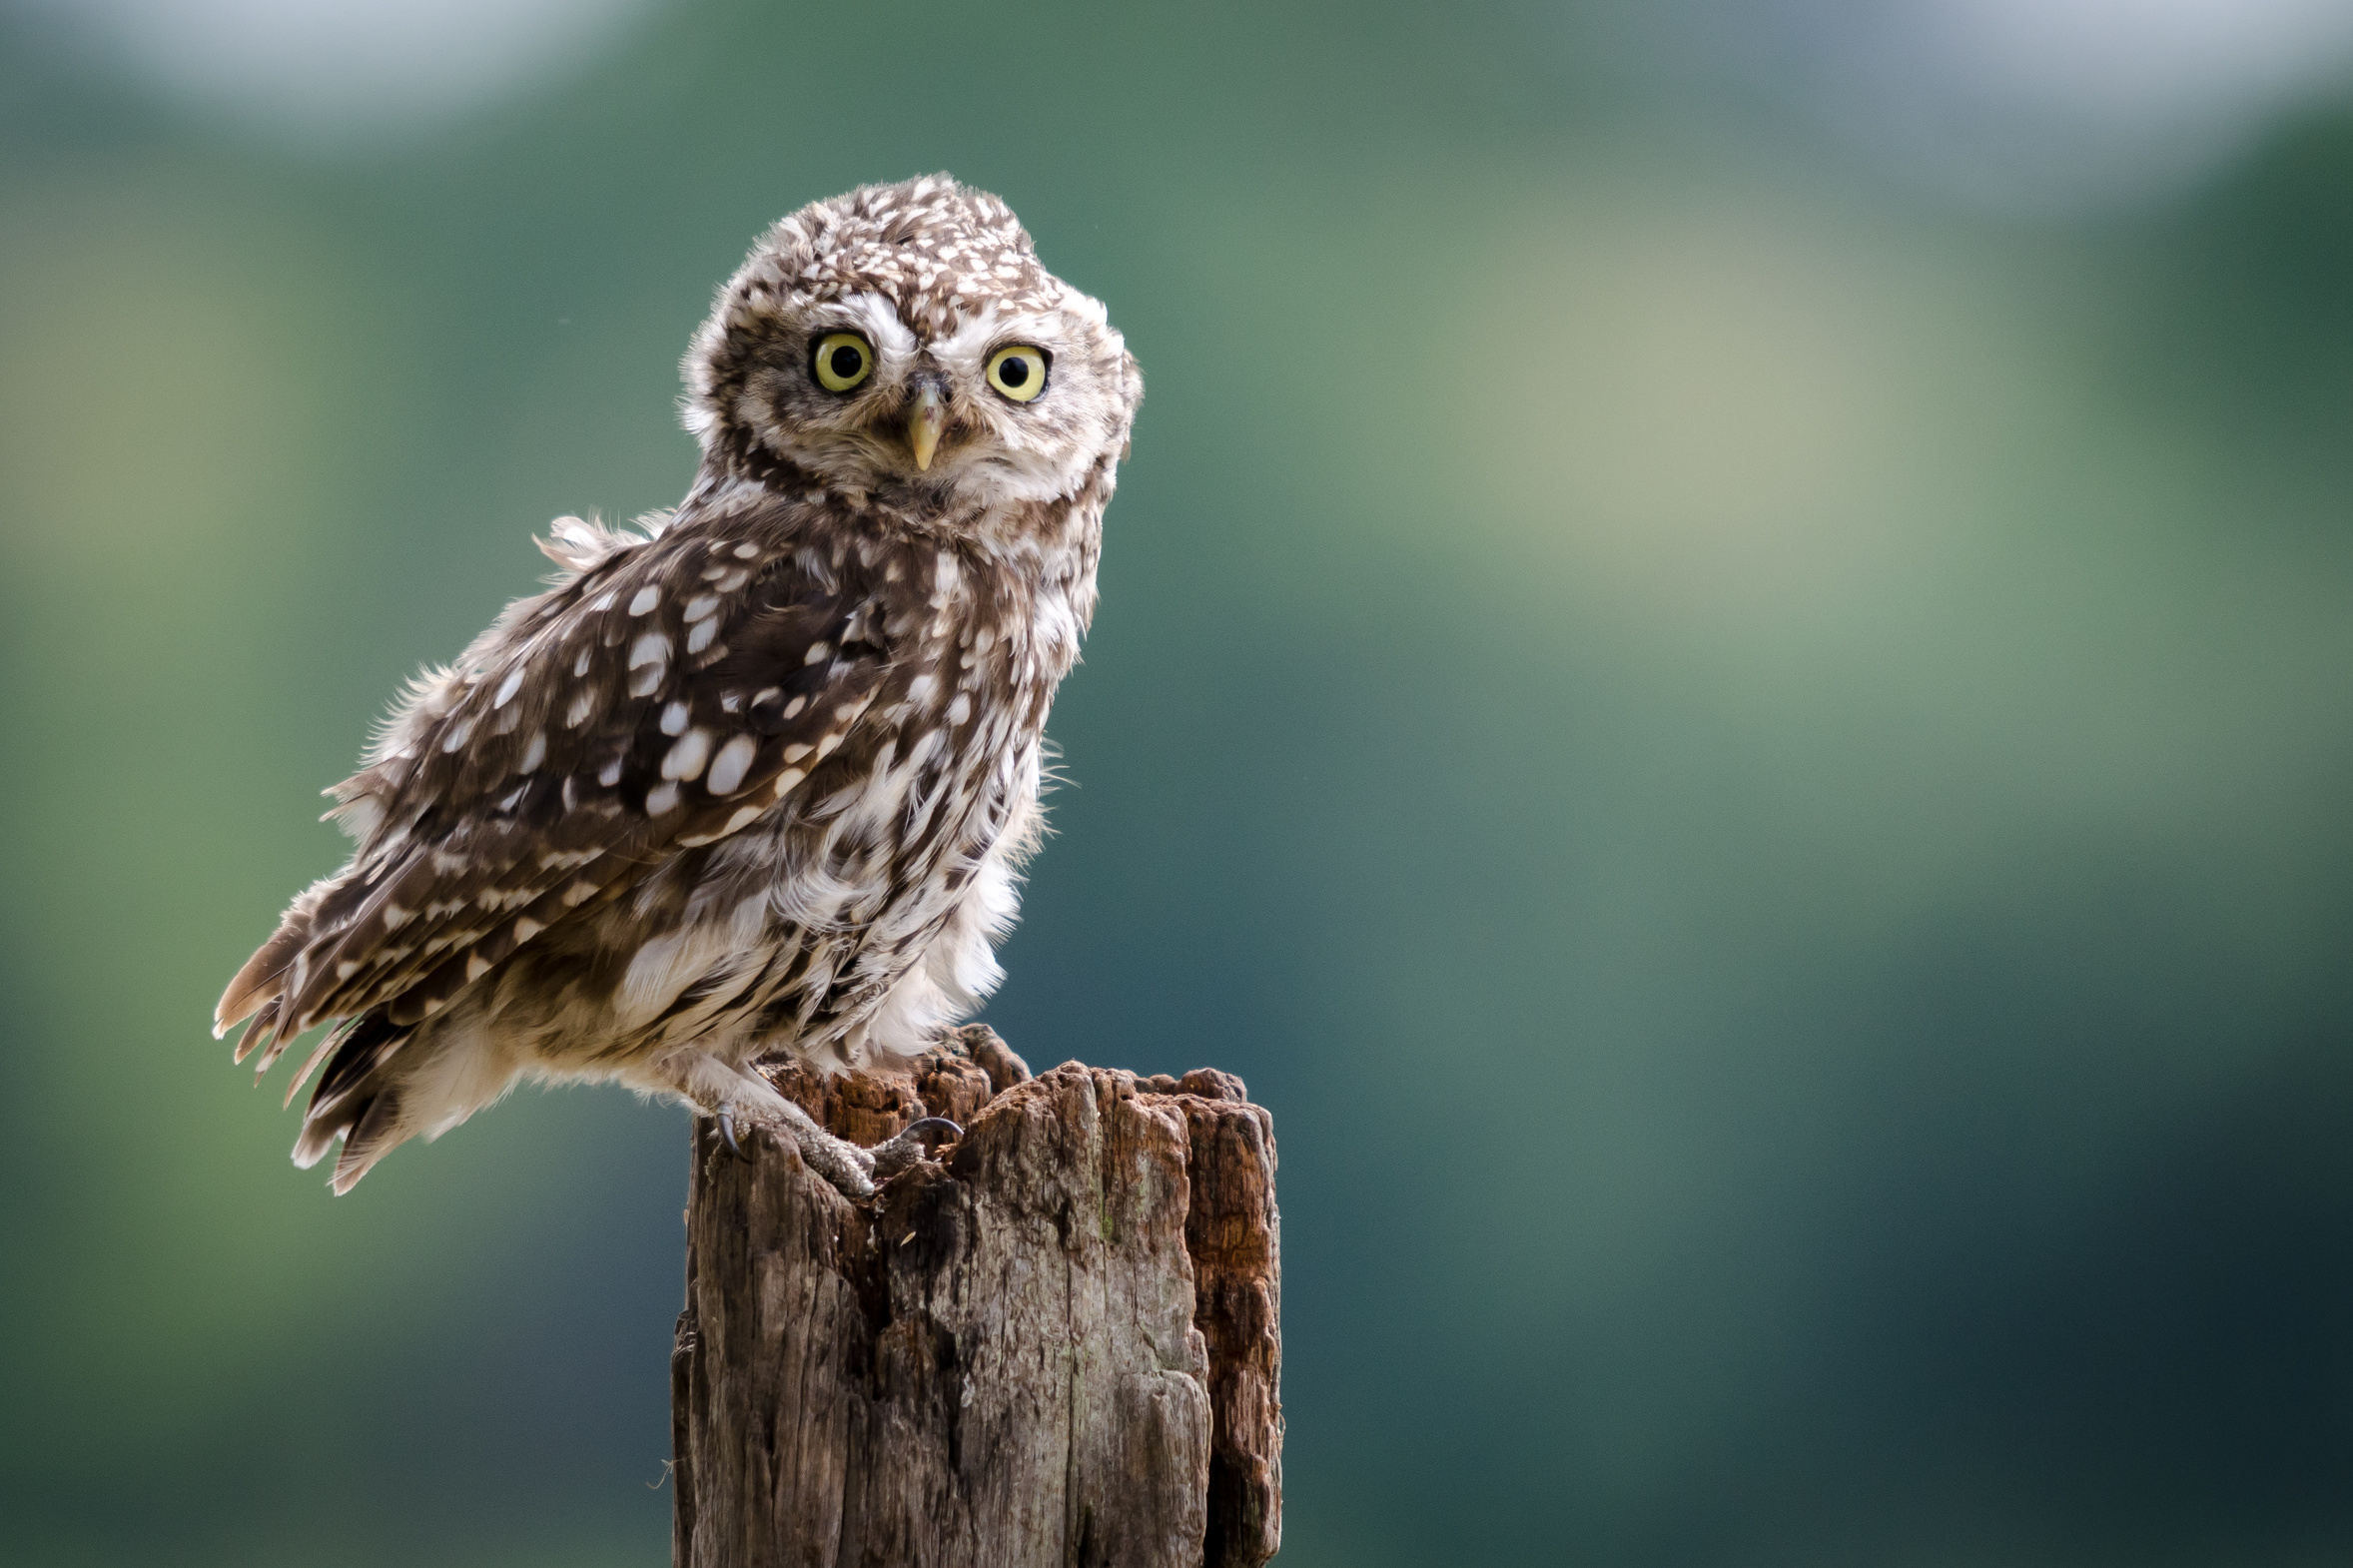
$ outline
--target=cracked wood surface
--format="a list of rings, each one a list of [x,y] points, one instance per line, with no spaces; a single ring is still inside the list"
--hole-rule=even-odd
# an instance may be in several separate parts
[[[965,1138],[857,1203],[808,1171],[792,1145],[761,1136],[754,1164],[732,1161],[698,1120],[689,1204],[687,1297],[673,1356],[676,1563],[682,1568],[920,1565],[930,1568],[1252,1568],[1274,1556],[1280,1531],[1279,1244],[1270,1118],[1230,1075],[1201,1069],[1176,1080],[1067,1064],[1035,1078],[990,1030],[971,1027],[900,1075],[850,1073],[828,1082],[795,1063],[766,1065],[773,1081],[838,1135],[872,1145],[926,1113],[959,1121]]]

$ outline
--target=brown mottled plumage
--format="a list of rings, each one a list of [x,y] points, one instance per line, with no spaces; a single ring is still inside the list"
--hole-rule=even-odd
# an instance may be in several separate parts
[[[767,234],[722,293],[686,360],[687,417],[705,455],[682,505],[630,535],[563,518],[541,546],[567,570],[551,591],[516,602],[450,667],[419,678],[332,812],[360,842],[347,867],[303,893],[221,1000],[217,1034],[251,1015],[237,1058],[260,1049],[262,1072],[305,1029],[337,1022],[294,1086],[327,1060],[295,1153],[306,1168],[343,1140],[333,1185],[342,1192],[399,1142],[446,1131],[523,1079],[609,1079],[775,1127],[846,1190],[867,1190],[875,1160],[822,1134],[746,1066],[781,1049],[832,1067],[914,1053],[1001,978],[989,945],[1013,919],[1017,871],[1036,840],[1044,721],[1093,612],[1101,525],[1142,383],[1101,305],[1044,273],[1011,210],[942,176],[859,191],[802,209]]]

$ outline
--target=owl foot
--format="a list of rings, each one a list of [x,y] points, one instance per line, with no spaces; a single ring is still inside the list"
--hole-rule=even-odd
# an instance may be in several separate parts
[[[765,1126],[780,1139],[790,1139],[810,1168],[848,1197],[861,1198],[873,1195],[877,1183],[913,1166],[940,1144],[961,1136],[961,1129],[950,1120],[934,1117],[919,1119],[890,1140],[868,1151],[826,1132],[799,1105],[781,1099],[775,1112],[764,1108],[743,1118],[747,1126]],[[714,1110],[720,1142],[736,1158],[749,1161],[754,1157],[737,1135],[738,1105],[727,1101]]]

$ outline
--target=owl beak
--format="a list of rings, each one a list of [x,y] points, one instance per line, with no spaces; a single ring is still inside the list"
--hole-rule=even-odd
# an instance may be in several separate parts
[[[908,415],[908,435],[918,470],[928,470],[946,420],[946,400],[938,387],[927,381],[921,384]]]

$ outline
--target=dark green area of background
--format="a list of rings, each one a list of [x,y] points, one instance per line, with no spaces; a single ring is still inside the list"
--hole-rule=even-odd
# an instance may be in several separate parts
[[[312,819],[399,677],[459,645],[545,568],[524,538],[563,511],[623,517],[676,499],[693,467],[672,406],[685,337],[753,235],[785,210],[860,182],[945,168],[1012,201],[1051,267],[1111,304],[1150,390],[1110,528],[1098,630],[1054,717],[1070,774],[991,1019],[1032,1062],[1236,1070],[1277,1117],[1286,1250],[1287,1564],[2291,1563],[2353,1554],[2353,532],[2346,525],[2353,322],[2353,131],[2302,120],[2181,202],[2095,222],[1994,223],[1902,192],[1702,86],[1644,73],[1575,8],[791,6],[703,3],[665,9],[576,72],[419,143],[313,157],[133,94],[20,15],[0,28],[0,777],[1,1557],[28,1563],[624,1564],[666,1552],[666,1347],[678,1299],[685,1119],[611,1093],[524,1094],[337,1200],[283,1162],[296,1128],[204,1032],[219,985],[342,842]]]

